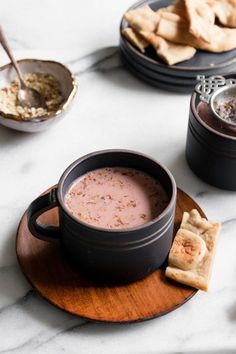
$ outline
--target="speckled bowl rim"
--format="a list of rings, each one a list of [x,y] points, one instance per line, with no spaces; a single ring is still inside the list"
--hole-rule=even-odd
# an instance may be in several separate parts
[[[186,72],[192,71],[196,72],[196,74],[200,72],[203,73],[203,71],[209,71],[209,72],[213,71],[217,68],[224,68],[224,69],[229,66],[236,62],[236,57],[233,58],[224,63],[218,64],[213,67],[208,66],[198,67],[183,66],[179,67],[175,65],[169,65],[162,63],[157,60],[155,60],[146,55],[142,53],[137,49],[130,43],[129,44],[128,40],[123,36],[122,31],[125,27],[126,28],[123,24],[125,20],[122,15],[122,18],[120,24],[120,35],[129,49],[136,55],[140,56],[143,60],[149,62],[162,68],[167,68],[171,71],[188,71]],[[159,2],[164,0],[142,0],[135,3],[125,11],[125,12],[136,9],[142,6],[143,5],[149,5],[153,3]]]
[[[40,62],[49,63],[55,64],[61,66],[69,75],[71,79],[72,86],[72,90],[71,91],[64,103],[62,103],[56,111],[51,111],[50,113],[28,120],[22,120],[16,119],[17,115],[9,114],[4,112],[0,110],[0,116],[3,118],[15,121],[19,123],[33,123],[35,124],[40,123],[44,121],[51,120],[49,119],[54,118],[64,112],[72,102],[77,92],[78,85],[77,84],[75,77],[69,69],[63,64],[59,62],[53,60],[37,59],[32,58],[32,59],[28,58],[27,59],[23,59],[17,60],[17,63],[28,62],[36,63]],[[9,63],[2,66],[0,68],[0,76],[2,71],[13,66]]]
[[[205,123],[200,117],[197,110],[197,104],[196,106],[197,97],[197,93],[195,92],[193,92],[191,98],[190,104],[190,108],[195,118],[204,128],[208,130],[212,133],[224,138],[231,140],[236,141],[236,136],[228,135],[220,132],[214,129]]]

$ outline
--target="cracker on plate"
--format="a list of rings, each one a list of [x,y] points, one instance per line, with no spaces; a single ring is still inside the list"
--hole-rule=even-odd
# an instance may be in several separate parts
[[[153,11],[148,5],[145,5],[145,6],[132,10],[129,11],[124,14],[124,18],[129,24],[132,28],[139,32],[141,30],[149,32],[154,32],[156,29],[159,22],[160,16],[157,12]]]
[[[191,58],[195,55],[196,51],[196,49],[195,48],[190,46],[172,43],[158,36],[154,33],[150,33],[142,31],[140,33],[146,41],[150,43],[154,48],[155,49],[158,56],[169,65],[173,65],[180,62],[187,60]]]
[[[127,40],[135,46],[143,53],[145,52],[145,49],[149,44],[140,34],[131,28],[128,28],[128,27],[124,29],[123,28],[122,33]]]
[[[203,0],[183,0],[184,6],[185,4],[186,14],[187,19],[189,22],[189,32],[195,37],[201,39],[206,42],[208,43],[212,40],[211,39],[208,29],[210,25],[214,26],[215,16],[213,9]]]
[[[214,257],[216,249],[217,241],[220,230],[220,223],[211,222],[201,217],[197,210],[193,209],[190,213],[184,213],[181,225],[176,235],[171,249],[169,254],[168,265],[165,272],[166,276],[176,281],[202,290],[207,291],[209,284]]]
[[[221,24],[228,27],[236,27],[236,0],[215,0],[213,1],[212,2],[212,7],[214,11],[216,16]]]
[[[188,22],[180,17],[179,15],[172,13],[163,12],[160,16],[160,21],[157,30],[157,35],[162,37],[171,42],[188,45],[195,47],[195,48],[213,52],[222,52],[230,50],[236,48],[236,29],[228,28],[224,28],[214,25],[206,24],[206,30],[209,35],[209,43],[208,43],[200,38],[196,38],[194,35],[189,32],[189,27]]]

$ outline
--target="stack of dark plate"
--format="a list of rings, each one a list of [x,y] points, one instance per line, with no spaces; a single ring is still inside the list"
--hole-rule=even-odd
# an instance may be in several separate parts
[[[120,27],[120,47],[121,59],[129,71],[142,80],[154,86],[171,91],[182,92],[191,92],[196,84],[196,79],[198,75],[203,75],[207,76],[225,74],[232,72],[236,69],[236,49],[222,53],[211,53],[198,50],[194,57],[187,61],[171,66],[167,65],[157,56],[155,51],[151,46],[147,48],[145,54],[141,53],[138,49],[128,42],[122,35],[122,30],[129,26],[126,20],[122,19]],[[127,11],[141,7],[147,4],[155,11],[163,7],[170,5],[173,1],[167,0],[150,0],[148,1],[142,1],[135,4]]]

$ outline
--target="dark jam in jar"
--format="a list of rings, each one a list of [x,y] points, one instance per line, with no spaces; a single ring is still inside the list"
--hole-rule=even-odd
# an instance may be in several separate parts
[[[228,127],[223,124],[220,123],[214,115],[211,110],[209,105],[207,103],[203,102],[199,102],[197,106],[197,112],[202,121],[206,123],[209,127],[215,130],[215,131],[229,136],[236,137],[236,129],[234,128]]]

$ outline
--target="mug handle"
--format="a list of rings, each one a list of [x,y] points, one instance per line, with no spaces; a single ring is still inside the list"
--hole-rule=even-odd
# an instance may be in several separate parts
[[[53,188],[51,191],[39,197],[33,201],[30,205],[27,210],[27,219],[28,227],[32,235],[41,240],[52,242],[59,241],[61,232],[59,227],[42,224],[37,221],[38,217],[45,212],[58,206],[59,205],[57,197],[57,188]]]

